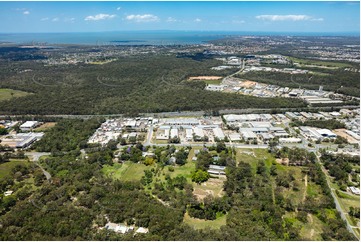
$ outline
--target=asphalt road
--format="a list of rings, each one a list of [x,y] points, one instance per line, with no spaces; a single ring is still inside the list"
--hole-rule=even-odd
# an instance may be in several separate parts
[[[343,210],[336,196],[337,196],[335,193],[335,189],[331,188],[330,182],[329,179],[327,172],[321,163],[320,164],[319,156],[317,156],[317,161],[321,166],[321,168],[326,177],[327,184],[330,190],[331,190],[331,194],[334,200],[336,207],[337,211],[339,212],[341,217],[346,223],[347,230],[351,233],[357,238],[360,239],[353,229],[354,226],[351,225],[347,219],[345,213],[347,212],[343,211]]]
[[[26,152],[25,155],[27,155],[42,171],[48,181],[52,178],[51,177],[50,173],[45,170],[38,162],[41,156],[50,155],[51,155],[51,153],[39,152]]]

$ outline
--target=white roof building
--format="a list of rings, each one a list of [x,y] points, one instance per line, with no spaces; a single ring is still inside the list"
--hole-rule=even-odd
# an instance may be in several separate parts
[[[191,141],[193,138],[193,133],[192,129],[185,129],[186,133],[186,140]]]
[[[223,140],[225,137],[225,136],[221,128],[213,128],[213,130],[214,136],[218,138],[219,139]]]
[[[194,132],[196,136],[203,137],[204,136],[204,132],[203,129],[202,129],[198,127],[194,127],[193,129],[193,133]]]
[[[241,132],[240,130],[242,137],[246,140],[255,139],[257,138],[256,134],[252,131],[248,130],[242,130]]]
[[[178,137],[178,129],[174,128],[173,127],[170,131],[170,136],[171,138]]]
[[[331,138],[335,138],[338,136],[332,132],[328,129],[318,129],[316,130],[321,136]]]
[[[24,131],[30,130],[36,127],[39,123],[38,121],[26,121],[26,122],[21,125],[20,124],[20,129]]]

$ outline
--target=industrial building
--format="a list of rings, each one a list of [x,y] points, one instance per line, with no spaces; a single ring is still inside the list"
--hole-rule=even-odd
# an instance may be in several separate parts
[[[5,137],[7,138],[2,139],[1,145],[8,145],[9,147],[16,148],[26,148],[30,146],[33,143],[39,140],[43,137],[44,133],[41,132],[37,133],[29,132],[31,133],[20,133],[13,135]]]
[[[29,131],[37,127],[40,123],[37,121],[26,121],[26,122],[21,125],[20,124],[20,129],[23,131]]]

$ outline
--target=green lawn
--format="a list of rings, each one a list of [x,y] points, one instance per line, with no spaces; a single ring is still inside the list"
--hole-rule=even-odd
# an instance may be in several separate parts
[[[226,223],[227,215],[224,215],[214,220],[205,220],[201,219],[193,218],[190,217],[186,211],[183,222],[186,224],[187,224],[195,229],[203,229],[207,228],[214,229],[218,229],[222,226],[227,224]]]
[[[26,164],[24,165],[28,166],[28,161],[22,160],[17,160],[13,159],[15,160],[10,160],[10,162],[5,162],[7,163],[0,164],[0,179],[6,177],[10,177],[11,175],[11,171],[16,165],[21,164]]]
[[[0,101],[1,101],[13,98],[14,97],[20,97],[25,96],[31,94],[29,93],[17,90],[9,89],[0,89]]]

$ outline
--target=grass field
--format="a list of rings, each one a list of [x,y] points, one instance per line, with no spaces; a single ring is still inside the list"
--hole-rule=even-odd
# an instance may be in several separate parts
[[[14,97],[21,97],[31,94],[29,93],[17,90],[9,89],[0,89],[0,101],[6,100],[10,99]]]
[[[134,163],[130,161],[128,161],[122,164],[115,164],[112,166],[106,165],[102,168],[102,172],[107,176],[111,177],[114,179],[118,179],[124,181],[140,181],[142,176],[144,175],[144,170],[149,170],[153,167],[154,168],[155,166],[146,166],[142,164]]]
[[[48,122],[46,123],[45,123],[38,127],[34,129],[34,131],[41,132],[46,131],[51,128],[55,126],[56,124],[56,122]]]
[[[322,240],[321,234],[323,231],[323,223],[314,215],[309,214],[307,219],[307,223],[304,223],[300,221],[296,218],[297,214],[294,212],[289,212],[283,217],[286,219],[293,222],[293,227],[294,227],[298,228],[300,232],[300,236],[301,236],[303,240]]]
[[[249,163],[255,169],[256,169],[258,161],[264,161],[266,166],[266,167],[270,168],[276,161],[272,154],[268,153],[269,152],[265,149],[236,149],[237,153],[236,152],[236,157],[237,163],[241,162]],[[281,170],[285,170],[286,169],[284,166],[280,165],[277,164],[277,168]]]
[[[186,224],[187,224],[195,229],[203,229],[207,228],[214,229],[218,229],[222,226],[227,224],[226,223],[227,215],[224,215],[214,220],[204,220],[190,217],[186,211],[183,222]]]
[[[219,85],[220,84],[222,80],[203,80],[206,84],[217,85]]]
[[[0,164],[0,179],[2,178],[11,176],[11,171],[15,166],[19,164],[23,164],[28,165],[28,162],[24,160],[10,160],[10,162],[5,162],[7,163]]]
[[[333,67],[341,68],[346,67],[353,67],[349,64],[340,62],[334,62],[317,60],[303,59],[292,57],[287,57],[290,59],[294,62],[298,63],[301,65],[312,65],[316,66]]]

